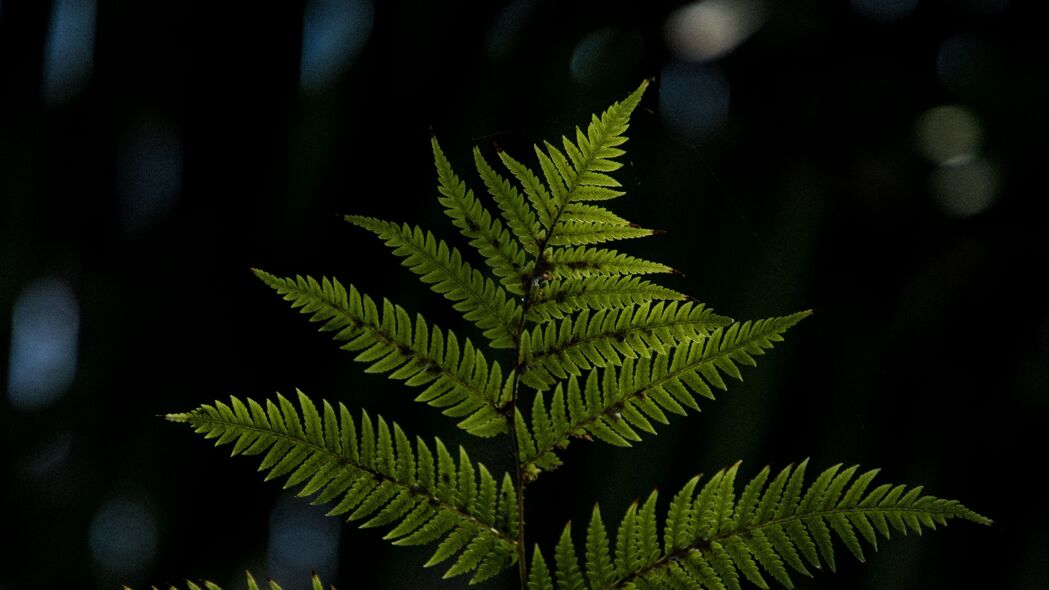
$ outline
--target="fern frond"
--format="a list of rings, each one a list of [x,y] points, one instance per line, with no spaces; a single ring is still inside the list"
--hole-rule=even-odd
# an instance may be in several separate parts
[[[525,254],[498,218],[494,218],[475,196],[455,174],[436,139],[432,137],[431,141],[439,182],[440,201],[453,223],[470,242],[507,290],[518,295],[525,295],[521,285]]]
[[[528,167],[499,149],[498,155],[503,164],[520,183],[544,230],[541,239],[545,237],[550,228],[556,220],[558,215],[558,210],[547,188],[534,172]]]
[[[516,502],[507,502],[497,494],[498,482],[482,464],[474,464],[460,446],[457,462],[439,439],[435,439],[433,449],[417,436],[414,446],[398,425],[364,413],[357,423],[343,404],[335,408],[325,401],[321,411],[302,393],[298,392],[298,409],[283,395],[262,404],[248,398],[246,403],[233,396],[229,404],[204,405],[188,413],[167,415],[168,420],[189,424],[198,433],[220,445],[233,444],[233,454],[262,455],[260,470],[267,472],[266,481],[286,476],[285,489],[302,484],[298,496],[314,496],[312,504],[335,502],[328,515],[347,515],[350,521],[364,520],[360,527],[393,526],[384,537],[397,545],[420,545],[441,541],[427,567],[459,555],[444,577],[474,572],[471,583],[484,580],[512,564],[516,558]]]
[[[408,226],[362,216],[350,215],[345,219],[355,225],[372,231],[394,249],[394,254],[405,258],[403,264],[416,274],[436,292],[456,303],[452,306],[464,314],[465,318],[476,324],[491,341],[491,346],[495,348],[514,348],[516,341],[521,307],[505,290],[464,261],[458,249],[449,246],[442,240],[437,240],[432,233]]]
[[[621,196],[623,192],[613,189],[621,184],[606,174],[620,168],[622,164],[614,160],[625,153],[617,147],[626,142],[627,138],[623,135],[628,128],[630,116],[638,104],[648,85],[647,79],[623,101],[615,103],[603,112],[600,117],[593,116],[585,134],[577,127],[575,142],[562,136],[563,152],[547,142],[545,155],[536,147],[541,162],[549,162],[560,178],[554,178],[552,174],[546,173],[548,182],[553,185],[563,182],[565,203],[577,201],[605,200]],[[544,164],[544,173],[550,166]]]
[[[607,200],[621,196],[620,183],[606,173],[620,169],[622,164],[614,160],[626,153],[618,147],[628,140],[623,134],[628,128],[630,116],[638,104],[648,85],[647,80],[623,101],[614,103],[599,116],[593,116],[585,134],[577,127],[575,131],[575,142],[563,136],[561,149],[545,141],[543,148],[535,147],[542,179],[528,167],[502,152],[498,153],[505,166],[520,182],[542,225],[547,231],[543,244],[579,244],[601,241],[591,227],[587,233],[577,227],[559,224],[560,219],[569,204],[581,201]],[[619,217],[592,219],[591,222],[612,223]],[[559,232],[575,230],[577,237],[559,237]],[[626,237],[635,232],[620,232]],[[604,210],[594,207],[595,212]]]
[[[559,222],[548,243],[552,246],[573,246],[594,244],[626,239],[649,236],[660,233],[656,230],[646,229],[633,224],[623,225],[614,223],[568,220],[563,219]]]
[[[527,319],[539,323],[564,318],[575,312],[587,309],[595,311],[628,307],[658,300],[684,300],[689,298],[674,290],[641,279],[637,277],[611,276],[555,280],[546,283],[534,296],[533,302],[528,310]]]
[[[655,491],[639,511],[636,502],[626,511],[613,546],[596,507],[587,532],[584,555],[585,570],[590,573],[586,585],[577,577],[579,552],[572,542],[568,526],[557,547],[559,587],[593,590],[635,589],[699,590],[703,588],[738,589],[742,578],[765,590],[769,587],[766,575],[787,588],[794,588],[789,570],[809,576],[809,566],[817,569],[825,565],[833,571],[835,539],[859,560],[864,558],[861,540],[876,549],[879,535],[889,539],[893,530],[903,534],[935,528],[957,518],[987,525],[992,521],[966,508],[960,502],[924,495],[922,487],[883,484],[867,491],[878,470],[858,474],[858,467],[843,469],[838,465],[823,471],[806,489],[803,484],[806,461],[795,467],[786,467],[769,482],[770,471],[767,467],[746,485],[737,499],[735,481],[739,463],[714,475],[697,493],[699,478],[691,479],[672,501],[663,528],[663,542],[660,546],[655,515]]]
[[[669,350],[686,342],[697,341],[708,336],[712,330],[728,325],[732,320],[715,314],[701,303],[658,302],[654,304],[646,303],[632,307],[597,311],[592,314],[586,309],[575,316],[537,327],[522,339],[522,361],[518,367],[522,381],[541,391],[570,375],[576,376],[593,367],[619,366],[627,359],[666,354]]]
[[[280,278],[256,269],[256,275],[302,313],[311,315],[310,321],[320,323],[322,332],[334,332],[334,340],[345,342],[342,349],[357,353],[355,360],[369,364],[366,372],[385,373],[414,387],[427,386],[415,399],[441,409],[445,415],[462,419],[457,426],[477,436],[489,437],[506,431],[506,419],[499,407],[505,402],[503,370],[497,362],[486,360],[482,352],[467,338],[461,345],[454,333],[427,324],[420,314],[413,324],[406,310],[384,298],[381,305],[382,312],[373,300],[350,285],[348,290],[335,279],[323,278],[320,282],[311,277]]]
[[[603,207],[586,203],[568,203],[563,210],[560,219],[564,221],[588,222],[622,226],[630,226],[630,222],[615,214]]]
[[[595,276],[622,275],[633,275],[676,272],[673,268],[659,263],[648,261],[609,249],[580,246],[573,248],[554,248],[550,250],[548,261],[549,272],[556,278],[577,278]]]
[[[167,590],[210,590],[222,590],[221,586],[209,581],[202,581],[198,583],[187,580],[182,587],[171,585],[167,586]],[[250,571],[245,571],[247,590],[261,590],[259,585]],[[319,577],[314,573],[311,580],[311,590],[324,590],[324,586]],[[265,587],[268,590],[283,590],[279,583],[269,579]],[[127,586],[123,586],[123,590],[133,590]],[[161,590],[156,586],[152,586],[152,590]],[[335,586],[329,586],[330,590],[335,590]]]
[[[669,354],[626,360],[619,369],[592,370],[582,391],[575,376],[568,379],[566,389],[558,384],[548,404],[542,391],[536,394],[531,412],[531,433],[518,427],[518,437],[529,443],[522,457],[526,472],[535,477],[541,471],[555,468],[561,464],[554,451],[567,447],[573,438],[595,438],[617,446],[627,446],[640,439],[640,432],[656,433],[654,423],[668,424],[666,413],[685,415],[685,407],[699,411],[696,395],[714,399],[711,387],[727,389],[722,373],[742,380],[738,365],[756,365],[754,357],[761,355],[781,339],[784,332],[812,312],[804,311],[793,315],[739,323],[714,330],[707,338],[682,345]]]
[[[554,582],[549,569],[543,556],[538,546],[536,544],[530,567],[527,590],[554,590]]]
[[[476,168],[489,193],[498,206],[503,218],[525,251],[533,256],[538,256],[541,229],[534,210],[529,205],[517,189],[511,183],[496,172],[483,157],[479,148],[475,147],[473,153]]]

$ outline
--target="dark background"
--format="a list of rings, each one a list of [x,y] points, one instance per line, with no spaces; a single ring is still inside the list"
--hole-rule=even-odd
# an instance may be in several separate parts
[[[407,431],[463,445],[497,472],[508,467],[504,449],[461,433],[394,383],[366,374],[250,275],[253,265],[281,274],[333,275],[450,327],[460,325],[447,303],[426,290],[371,236],[340,221],[351,212],[417,223],[454,237],[438,206],[428,138],[432,126],[457,170],[477,188],[468,149],[497,143],[527,159],[529,144],[567,132],[650,77],[656,80],[634,117],[621,178],[630,196],[612,205],[625,217],[669,235],[621,245],[626,252],[669,263],[687,274],[662,281],[736,318],[758,318],[814,307],[816,313],[700,415],[679,419],[629,452],[581,442],[566,452],[567,465],[529,488],[530,538],[550,549],[565,520],[583,523],[596,499],[610,522],[656,485],[666,499],[691,476],[743,460],[743,478],[808,457],[818,470],[838,462],[883,467],[881,481],[925,484],[931,494],[956,498],[997,521],[992,529],[962,522],[923,537],[894,538],[860,565],[841,551],[840,573],[797,582],[803,588],[1037,588],[1049,577],[1049,528],[1041,502],[1049,376],[1049,310],[1046,306],[1044,188],[1049,89],[1044,23],[1031,12],[1037,3],[1003,0],[765,3],[707,0],[697,14],[757,15],[752,33],[706,60],[668,43],[667,24],[684,22],[677,3],[515,1],[510,3],[297,1],[276,4],[3,0],[0,4],[0,364],[5,394],[0,402],[1,589],[142,586],[205,577],[236,588],[245,567],[300,589],[312,567],[341,588],[460,588],[466,580],[440,581],[440,569],[422,570],[429,551],[391,547],[375,532],[341,525],[254,474],[256,462],[227,455],[158,416],[233,394],[258,397],[296,389],[399,420]],[[509,572],[486,587],[513,588]]]

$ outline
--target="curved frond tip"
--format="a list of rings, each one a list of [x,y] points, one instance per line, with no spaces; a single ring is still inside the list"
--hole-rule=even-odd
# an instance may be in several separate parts
[[[365,411],[357,422],[342,403],[336,408],[325,402],[320,410],[302,393],[298,392],[298,408],[282,395],[263,403],[231,397],[230,403],[206,404],[188,413],[167,415],[168,420],[189,424],[198,433],[220,445],[233,444],[232,454],[262,455],[260,471],[267,472],[266,480],[286,477],[285,488],[301,485],[298,496],[314,496],[312,504],[334,503],[328,515],[347,515],[350,521],[364,520],[360,527],[392,526],[385,538],[397,545],[418,545],[440,542],[427,567],[459,555],[444,577],[472,573],[472,583],[486,579],[515,563],[518,516],[513,485],[508,475],[499,483],[482,464],[474,464],[460,446],[457,461],[438,438],[432,447],[417,437],[414,445],[398,425],[378,417],[373,420]]]
[[[632,504],[623,516],[613,541],[596,506],[590,520],[582,553],[576,549],[568,524],[555,551],[557,589],[588,590],[699,590],[705,588],[740,590],[743,578],[759,588],[770,588],[766,575],[786,588],[794,588],[791,572],[811,576],[810,568],[835,570],[835,546],[842,545],[861,562],[864,558],[863,543],[877,549],[879,538],[936,528],[955,518],[989,526],[991,520],[972,511],[959,502],[925,495],[921,486],[883,484],[870,488],[879,470],[860,472],[857,466],[828,468],[807,485],[803,484],[807,462],[787,467],[773,477],[767,466],[738,493],[735,483],[739,463],[714,475],[701,487],[699,475],[688,482],[671,500],[660,534],[655,509],[657,492],[653,492],[643,505]],[[530,589],[549,590],[553,588],[549,571],[538,549],[531,571]]]

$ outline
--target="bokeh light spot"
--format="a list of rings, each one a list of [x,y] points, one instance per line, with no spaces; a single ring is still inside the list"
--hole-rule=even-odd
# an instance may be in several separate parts
[[[131,578],[147,570],[152,564],[156,556],[158,535],[155,514],[141,500],[118,494],[106,501],[95,514],[91,522],[89,532],[89,545],[92,555],[103,568],[114,577]]]
[[[46,40],[43,75],[43,96],[48,104],[55,105],[67,102],[82,90],[91,75],[93,62],[96,10],[95,0],[56,0],[53,6]]]
[[[30,284],[19,294],[13,307],[7,390],[11,407],[21,411],[38,411],[51,405],[66,393],[75,376],[77,363],[79,324],[79,307],[75,296],[66,282],[54,277],[45,277]]]
[[[755,0],[702,0],[677,9],[668,16],[664,31],[667,44],[674,56],[681,60],[700,61],[715,59],[732,51],[758,29],[765,20],[765,11],[763,5]]]
[[[311,0],[307,5],[304,18],[302,57],[300,75],[300,87],[309,92],[317,92],[332,83],[356,57],[367,41],[373,27],[374,13],[371,2],[364,0]]]
[[[982,127],[978,118],[966,108],[956,105],[945,105],[928,110],[920,116],[916,126],[916,132],[919,150],[928,158],[939,164],[952,164],[962,162],[975,156],[981,147],[983,136]]]
[[[993,204],[997,193],[998,183],[997,172],[989,162],[982,158],[974,158],[959,164],[941,166],[932,175],[932,188],[938,203],[945,212],[956,217],[967,217],[983,212]]]
[[[278,500],[271,514],[268,555],[268,569],[273,578],[285,580],[307,580],[312,570],[316,570],[322,579],[333,579],[337,571],[337,554],[340,538],[339,521],[327,517],[316,507],[311,506],[299,498],[284,496]]]
[[[864,17],[883,22],[890,22],[899,20],[911,14],[918,7],[918,0],[851,0],[851,5],[854,11]]]
[[[665,124],[687,138],[702,139],[710,136],[723,125],[728,115],[730,98],[728,82],[719,71],[711,67],[694,64],[669,64],[662,69],[660,80],[660,112]]]
[[[150,228],[170,211],[181,189],[182,175],[182,145],[172,126],[156,116],[140,120],[119,148],[117,164],[117,191],[122,203],[121,218],[123,228],[129,232],[139,232]]]

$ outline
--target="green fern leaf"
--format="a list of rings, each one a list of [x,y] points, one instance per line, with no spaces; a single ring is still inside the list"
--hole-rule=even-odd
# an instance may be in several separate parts
[[[626,512],[615,542],[616,567],[612,575],[606,574],[608,541],[599,511],[595,508],[588,531],[586,557],[589,585],[583,587],[572,565],[576,552],[567,528],[557,549],[567,566],[557,568],[558,586],[596,590],[636,588],[668,589],[739,588],[741,578],[761,588],[769,588],[765,575],[787,588],[794,588],[787,566],[804,575],[810,574],[798,559],[798,552],[807,553],[799,539],[831,546],[812,565],[832,564],[833,545],[839,542],[860,558],[853,522],[885,521],[902,534],[930,529],[956,518],[987,525],[992,522],[955,501],[923,495],[921,487],[883,485],[866,492],[877,471],[868,471],[857,476],[858,468],[834,466],[824,471],[802,492],[806,462],[796,467],[787,467],[768,483],[769,472],[767,468],[750,481],[736,501],[735,480],[738,464],[717,473],[696,493],[699,477],[693,478],[674,498],[668,511],[661,550],[651,539],[654,517],[655,491],[639,512],[635,501]],[[877,527],[879,535],[890,538],[889,528]],[[817,542],[828,530],[833,536]]]
[[[477,436],[489,437],[506,431],[506,419],[499,409],[504,382],[502,369],[498,363],[487,361],[482,352],[467,339],[460,345],[458,338],[450,331],[446,333],[436,326],[429,326],[420,315],[413,324],[405,310],[386,299],[382,300],[382,314],[371,297],[361,294],[352,284],[347,291],[336,279],[315,280],[311,277],[279,278],[260,270],[254,270],[257,276],[304,314],[310,314],[312,322],[322,323],[321,331],[334,332],[335,340],[345,342],[342,349],[357,353],[355,360],[369,364],[368,372],[385,373],[414,387],[426,386],[415,400],[440,408],[445,415],[460,418],[459,427]]]
[[[436,139],[432,137],[431,141],[439,182],[440,201],[453,223],[470,242],[508,291],[523,296],[522,281],[525,254],[498,218],[494,218],[459,178],[455,174]]]
[[[547,261],[548,271],[553,278],[575,278],[617,275],[635,275],[659,273],[673,273],[677,271],[668,266],[624,254],[608,249],[580,246],[575,248],[554,248],[550,250]]]
[[[596,223],[618,226],[629,226],[634,225],[628,221],[605,208],[594,204],[577,202],[567,204],[562,211],[560,218],[560,222],[573,222]]]
[[[548,189],[534,172],[526,166],[501,150],[499,150],[498,155],[503,164],[520,183],[544,230],[540,238],[545,241],[547,233],[558,217],[558,211]]]
[[[610,106],[600,117],[594,116],[585,134],[577,127],[575,143],[562,136],[563,152],[549,143],[545,143],[545,152],[536,148],[545,175],[555,197],[560,196],[563,201],[557,209],[561,210],[569,202],[587,200],[605,200],[622,196],[622,191],[612,190],[621,184],[606,174],[622,167],[615,159],[625,153],[618,147],[626,142],[625,132],[628,126],[630,116],[638,104],[648,85],[646,80],[627,98]],[[562,191],[553,189],[562,186]]]
[[[610,544],[604,523],[601,516],[599,508],[595,505],[587,531],[585,552],[587,577],[591,588],[600,588],[613,581],[616,573],[610,554]]]
[[[550,571],[542,554],[537,544],[535,547],[528,578],[528,590],[554,590],[554,583]]]
[[[504,219],[527,254],[534,256],[539,254],[538,246],[540,242],[541,229],[534,210],[516,188],[511,183],[496,172],[484,158],[479,149],[475,147],[473,151],[475,165],[479,174],[489,193],[497,204]]]
[[[432,234],[421,229],[367,217],[350,215],[345,217],[348,222],[373,232],[394,249],[394,254],[405,258],[403,264],[416,274],[436,292],[455,302],[454,308],[463,313],[465,318],[477,325],[491,341],[493,348],[514,348],[516,341],[521,308],[507,292],[464,261],[458,249],[449,247],[443,240],[437,240]]]
[[[557,319],[562,319],[575,312],[588,309],[594,311],[623,308],[659,300],[685,300],[689,297],[670,289],[636,277],[624,276],[610,276],[608,277],[593,277],[550,281],[534,294],[527,316],[530,321],[541,323]]]
[[[657,230],[645,229],[632,224],[628,225],[600,222],[567,220],[561,219],[547,244],[554,246],[574,246],[595,244],[619,240],[650,236],[659,233]]]
[[[603,232],[575,225],[576,221],[560,223],[563,213],[570,204],[580,201],[608,200],[625,194],[617,189],[621,184],[605,173],[617,170],[622,164],[614,160],[625,153],[618,147],[628,140],[624,135],[628,127],[630,115],[639,103],[648,85],[646,80],[627,98],[610,106],[600,117],[594,116],[585,134],[577,128],[575,142],[562,137],[562,149],[544,141],[544,150],[535,145],[535,152],[539,162],[542,180],[535,172],[503,152],[498,153],[505,166],[518,179],[547,233],[541,239],[543,245],[594,243],[607,240],[597,237],[603,233],[607,236],[616,217],[591,219],[591,223],[602,223]],[[647,234],[620,229],[618,234],[622,237]],[[568,234],[573,231],[577,234],[575,238]],[[603,211],[595,206],[594,212]]]
[[[555,550],[556,575],[558,590],[586,590],[587,586],[579,566],[577,553],[571,537],[571,523],[569,522],[564,529]]]
[[[681,304],[660,302],[653,304],[645,303],[632,307],[598,311],[592,314],[584,310],[574,317],[537,327],[522,343],[523,361],[518,369],[524,382],[540,390],[545,389],[560,379],[579,375],[593,367],[619,366],[627,359],[666,354],[671,349],[685,343],[698,341],[709,336],[712,330],[728,325],[731,320],[715,314],[702,304],[689,302]]]
[[[170,421],[187,423],[207,439],[215,439],[217,445],[234,443],[233,454],[263,455],[260,471],[267,471],[267,480],[286,476],[285,488],[302,485],[299,496],[316,495],[313,504],[335,502],[328,515],[348,514],[349,521],[363,521],[362,528],[396,525],[385,537],[398,546],[431,543],[444,538],[429,566],[459,555],[445,576],[475,572],[472,581],[481,581],[510,565],[516,558],[516,530],[497,528],[499,524],[520,521],[509,514],[517,510],[516,503],[495,500],[494,480],[482,464],[474,465],[461,447],[457,466],[440,439],[435,439],[436,464],[429,446],[417,437],[415,454],[401,428],[378,417],[373,421],[364,411],[358,426],[342,403],[336,409],[325,401],[321,413],[303,393],[298,393],[298,409],[282,395],[264,405],[249,399],[246,403],[232,396],[230,404],[216,402],[187,413],[167,415]]]
[[[559,465],[555,450],[567,447],[573,438],[595,438],[620,446],[629,446],[631,441],[640,440],[639,432],[655,433],[654,423],[668,424],[667,413],[684,415],[687,408],[699,410],[696,395],[714,399],[713,388],[727,389],[722,373],[741,380],[738,364],[755,365],[755,358],[781,340],[784,332],[812,312],[805,311],[788,316],[732,324],[728,327],[715,329],[708,337],[684,344],[665,354],[624,360],[617,373],[616,369],[591,370],[587,380],[601,385],[599,394],[573,400],[571,394],[576,378],[569,375],[567,391],[558,384],[548,405],[545,401],[535,401],[530,421],[535,453],[522,453],[526,471],[534,475]],[[616,437],[606,435],[611,430]],[[546,395],[540,391],[536,398]]]

